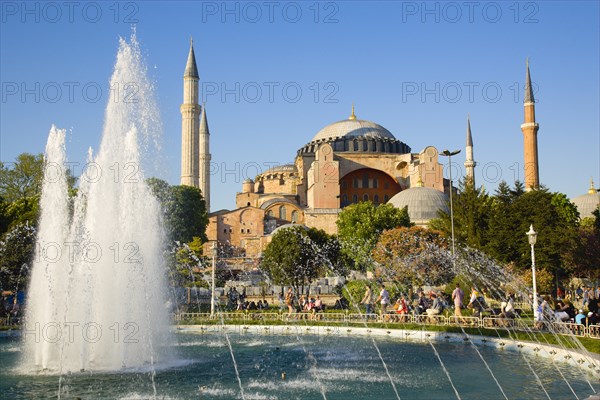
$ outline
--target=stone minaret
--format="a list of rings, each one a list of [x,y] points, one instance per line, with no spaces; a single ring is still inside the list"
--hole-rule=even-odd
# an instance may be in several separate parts
[[[209,149],[209,140],[210,136],[206,113],[205,104],[202,108],[202,114],[199,131],[199,143],[198,152],[199,156],[198,167],[198,186],[201,191],[205,201],[207,212],[210,212],[210,167],[211,155]]]
[[[475,179],[474,168],[477,164],[473,158],[473,144],[471,132],[470,120],[470,116],[468,116],[467,124],[466,145],[466,159],[464,164],[466,172],[466,178],[468,183],[475,186]]]
[[[193,43],[190,39],[190,49],[184,74],[184,80],[183,103],[180,108],[182,116],[182,144],[181,167],[181,185],[198,187],[199,157],[199,125],[200,107],[198,103],[198,89],[199,77],[193,47]]]
[[[539,188],[538,150],[537,141],[537,134],[539,129],[539,125],[535,119],[535,102],[531,83],[528,59],[527,60],[526,81],[524,97],[524,123],[520,126],[524,136],[524,178],[526,191],[534,190]]]

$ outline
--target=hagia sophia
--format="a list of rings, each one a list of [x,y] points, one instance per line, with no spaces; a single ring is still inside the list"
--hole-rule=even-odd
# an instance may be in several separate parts
[[[297,224],[322,229],[329,233],[337,233],[336,219],[341,210],[348,205],[363,201],[371,201],[375,204],[390,203],[399,208],[407,206],[411,222],[426,227],[429,220],[436,217],[439,210],[447,210],[450,181],[443,177],[443,168],[440,151],[432,145],[414,152],[409,145],[397,139],[392,132],[377,123],[358,118],[353,107],[349,117],[330,124],[319,130],[296,154],[289,164],[275,166],[256,176],[243,182],[241,192],[236,193],[236,209],[211,211],[210,204],[210,135],[205,108],[198,104],[199,76],[193,47],[191,43],[184,75],[184,101],[180,108],[182,115],[182,149],[181,184],[200,188],[209,211],[209,222],[206,232],[209,242],[227,245],[245,257],[257,257],[263,251],[277,228],[291,224]],[[535,107],[529,69],[527,64],[524,102],[525,120],[521,127],[524,138],[525,189],[531,190],[539,187],[537,134],[539,126],[535,118]],[[473,155],[473,142],[469,120],[467,120],[465,159],[466,179],[474,184],[476,162]],[[595,191],[593,183],[589,193],[573,200],[583,217],[588,216],[600,202],[600,194]]]

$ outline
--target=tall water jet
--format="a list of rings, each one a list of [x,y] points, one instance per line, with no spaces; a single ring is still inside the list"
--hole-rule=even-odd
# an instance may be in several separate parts
[[[130,44],[121,39],[113,74],[100,147],[96,156],[89,155],[88,163],[81,177],[77,197],[69,199],[66,165],[65,132],[52,127],[46,148],[45,169],[36,252],[28,294],[26,320],[23,333],[25,344],[22,367],[27,370],[45,370],[57,373],[84,370],[110,370],[147,368],[164,361],[162,351],[169,340],[162,252],[164,240],[159,204],[145,183],[142,165],[143,144],[156,142],[157,113],[152,86],[148,79],[137,41],[133,34]]]

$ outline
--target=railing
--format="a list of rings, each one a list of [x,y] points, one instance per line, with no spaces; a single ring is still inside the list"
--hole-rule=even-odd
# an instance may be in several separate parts
[[[447,325],[455,326],[472,327],[474,326],[477,327],[481,326],[481,322],[480,318],[476,317],[462,316],[448,316],[447,319]]]
[[[487,328],[514,328],[516,325],[516,319],[497,317],[484,317],[482,320],[482,327]],[[523,329],[530,329],[527,327]]]
[[[418,324],[429,325],[447,325],[447,319],[445,316],[441,315],[432,315],[422,314],[420,315],[415,315],[414,318],[414,322]]]
[[[600,325],[592,325],[588,327],[588,337],[596,339],[600,339]]]
[[[241,321],[246,323],[267,322],[291,322],[314,321],[350,324],[361,323],[365,324],[376,323],[383,323],[400,326],[405,324],[456,326],[471,328],[500,329],[509,329],[523,331],[535,330],[533,321],[516,318],[485,317],[430,315],[424,314],[418,315],[389,313],[382,316],[374,314],[318,313],[294,313],[288,318],[287,312],[277,313],[273,312],[257,313],[226,312],[217,314],[212,319],[209,313],[181,313],[175,315],[175,320],[179,322],[183,321],[198,320],[202,322],[222,322]],[[596,339],[600,339],[600,325],[592,325],[587,327],[581,324],[555,322],[543,324],[547,328],[551,328],[552,332],[559,334],[567,334]]]
[[[576,336],[587,336],[587,330],[585,326],[581,324],[567,323],[553,323],[552,326],[554,331],[558,333],[565,334],[572,334]]]

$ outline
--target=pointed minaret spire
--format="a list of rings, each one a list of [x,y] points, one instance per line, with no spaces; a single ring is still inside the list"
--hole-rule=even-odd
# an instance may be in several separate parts
[[[199,89],[199,77],[193,49],[193,42],[190,37],[190,49],[183,78],[184,83],[183,92],[183,103],[180,107],[182,118],[182,143],[181,166],[181,185],[198,187],[199,152],[199,118],[201,109],[198,103]]]
[[[193,40],[190,36],[190,48],[186,65],[184,76],[185,77],[199,78],[193,46]]]
[[[594,177],[590,178],[590,187],[588,191],[588,194],[595,194],[596,192],[596,188],[595,190],[593,178]]]
[[[207,212],[210,212],[210,167],[211,157],[209,145],[210,141],[210,135],[207,121],[206,108],[205,104],[203,104],[199,130],[199,150],[198,148],[199,159],[198,163],[199,167],[198,172],[198,186],[205,201]]]
[[[475,179],[474,168],[477,164],[473,158],[473,143],[471,131],[470,120],[470,115],[468,114],[467,122],[466,145],[466,159],[464,165],[465,166],[467,183],[474,186],[475,184]]]
[[[470,114],[468,114],[467,125],[466,141],[466,145],[467,147],[471,146],[472,148],[473,144],[471,131],[470,120]]]
[[[529,58],[527,58],[526,63],[526,81],[525,85],[524,102],[525,104],[529,103],[533,103],[535,102],[533,92],[530,75],[529,62]]]
[[[351,116],[347,119],[351,120],[355,120],[357,119],[355,114],[355,110],[354,103],[352,105],[352,111]]]
[[[537,143],[537,134],[539,129],[539,125],[536,121],[535,114],[535,105],[531,82],[529,65],[529,61],[527,58],[526,67],[526,81],[524,99],[524,122],[521,126],[524,138],[524,178],[526,191],[534,190],[539,188],[538,148]]]
[[[203,103],[202,108],[201,118],[200,125],[200,131],[199,129],[200,134],[210,134],[208,126],[206,112],[206,108],[205,103]]]

